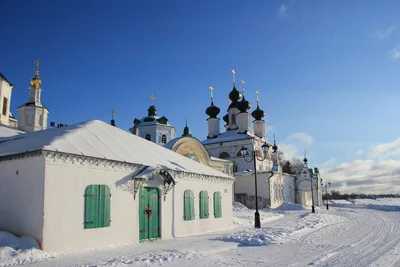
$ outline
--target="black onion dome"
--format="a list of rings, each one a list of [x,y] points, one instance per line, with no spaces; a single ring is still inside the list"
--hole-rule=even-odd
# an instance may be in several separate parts
[[[216,118],[219,113],[220,113],[220,109],[217,106],[216,107],[212,101],[211,104],[206,110],[206,114],[211,118]]]
[[[251,108],[251,104],[246,100],[244,96],[243,96],[241,101],[238,104],[238,109],[242,112],[246,112]]]
[[[229,124],[229,114],[226,114],[223,118],[223,120],[227,123],[225,124]]]
[[[265,112],[259,108],[259,105],[257,105],[257,107],[252,113],[253,118],[256,120],[263,120],[261,119],[265,116]]]
[[[305,157],[304,157],[303,161],[306,165],[308,161],[309,160]]]
[[[148,112],[148,116],[156,116],[157,112],[156,107],[153,105],[149,107]]]
[[[241,97],[241,93],[237,90],[235,86],[234,86],[232,90],[229,94],[229,99],[233,102],[237,102]]]
[[[272,148],[273,150],[273,152],[277,152],[278,148],[278,147],[275,142],[274,140],[274,144]]]

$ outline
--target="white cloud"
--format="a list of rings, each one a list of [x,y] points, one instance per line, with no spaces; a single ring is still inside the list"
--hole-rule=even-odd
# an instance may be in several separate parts
[[[369,154],[370,154],[370,156],[378,158],[386,158],[390,156],[399,155],[400,153],[400,136],[399,138],[392,142],[379,144],[372,147],[372,148]]]
[[[334,167],[334,166],[336,163],[336,158],[332,158],[328,160],[319,165],[319,169],[322,170],[328,169]]]
[[[277,12],[279,17],[281,17],[281,18],[286,16],[287,15],[287,11],[288,9],[287,5],[283,4],[282,3],[279,7]]]
[[[382,40],[390,36],[396,28],[395,25],[392,25],[387,28],[381,29],[377,29],[374,34],[376,37]]]
[[[314,138],[311,136],[303,132],[299,132],[292,134],[284,139],[283,143],[290,143],[299,144],[304,147],[310,147],[314,142]]]
[[[368,193],[396,193],[400,192],[400,185],[399,181],[400,171],[400,160],[389,160],[381,161],[376,163],[371,160],[357,160],[353,162],[340,164],[336,167],[326,171],[321,171],[321,175],[324,181],[332,183],[332,189],[349,193],[353,192]]]
[[[290,160],[294,157],[299,157],[299,152],[298,148],[293,145],[289,144],[279,144],[279,150],[283,152],[284,157],[286,160]]]
[[[359,150],[353,155],[357,156],[361,156],[365,153],[364,152],[363,150]]]
[[[390,56],[394,59],[399,59],[400,57],[400,48],[395,48],[390,51],[389,52]]]
[[[281,151],[283,152],[285,159],[290,160],[294,157],[302,158],[303,157],[303,153],[314,143],[314,138],[311,136],[305,133],[301,132],[297,132],[297,133],[292,134],[285,138],[282,142],[278,142],[278,146]]]

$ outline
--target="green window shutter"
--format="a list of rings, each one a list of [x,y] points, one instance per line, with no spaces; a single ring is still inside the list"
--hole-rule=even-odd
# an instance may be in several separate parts
[[[97,228],[98,226],[98,216],[97,212],[98,208],[98,192],[99,186],[97,185],[90,185],[86,188],[85,193],[85,213],[84,228],[86,229]]]
[[[200,196],[199,202],[200,212],[200,219],[204,219],[209,217],[209,209],[208,207],[209,203],[208,196],[208,192],[203,190],[204,191],[201,191],[199,196]]]
[[[111,222],[110,217],[110,200],[111,196],[109,187],[105,185],[89,185],[85,191],[85,217],[84,228],[86,229],[104,227],[109,227]]]
[[[222,216],[221,198],[221,196],[220,192],[215,192],[213,196],[214,208],[214,214],[215,218],[221,218]]]
[[[184,193],[184,220],[193,220],[194,218],[194,207],[193,198],[194,200],[193,192],[190,190],[186,190]]]
[[[110,215],[110,203],[111,195],[110,190],[108,186],[104,186],[104,210],[103,215],[104,213],[103,227],[109,227],[111,222]]]

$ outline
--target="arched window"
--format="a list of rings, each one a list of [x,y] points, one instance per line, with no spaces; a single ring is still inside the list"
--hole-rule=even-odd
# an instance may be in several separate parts
[[[218,192],[214,192],[213,196],[214,216],[216,218],[220,218],[222,217],[222,213],[221,196],[220,192],[216,191]]]
[[[209,201],[208,192],[204,190],[202,190],[199,195],[199,205],[200,219],[204,219],[209,218]]]
[[[107,227],[111,226],[110,225],[110,197],[111,199],[110,188],[106,185],[88,185],[85,191],[85,196],[84,225],[84,229]]]
[[[161,137],[161,142],[164,144],[168,143],[167,142],[167,138],[165,134],[164,133]]]
[[[186,190],[184,193],[184,219],[185,221],[190,220],[194,220],[195,216],[194,209],[194,196],[193,191],[189,190]]]
[[[230,157],[229,153],[225,152],[221,152],[223,153],[220,153],[218,157],[221,159],[229,159]]]
[[[151,135],[150,134],[146,134],[145,137],[145,139],[151,141]]]

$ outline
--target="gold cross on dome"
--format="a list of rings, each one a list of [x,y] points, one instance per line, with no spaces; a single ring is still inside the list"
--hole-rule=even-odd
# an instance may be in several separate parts
[[[36,66],[36,70],[40,69],[39,68],[39,66],[41,62],[38,60],[33,61],[35,62]]]
[[[211,101],[213,101],[213,97],[214,99],[213,94],[214,88],[211,86],[209,86],[211,98]]]
[[[235,74],[236,74],[235,70],[232,69],[231,72],[232,72],[233,84],[236,85]]]
[[[153,93],[150,97],[150,98],[152,101],[152,105],[154,106],[155,95],[154,97]]]
[[[113,109],[110,111],[112,115],[112,119],[114,119],[115,114],[115,110]]]

